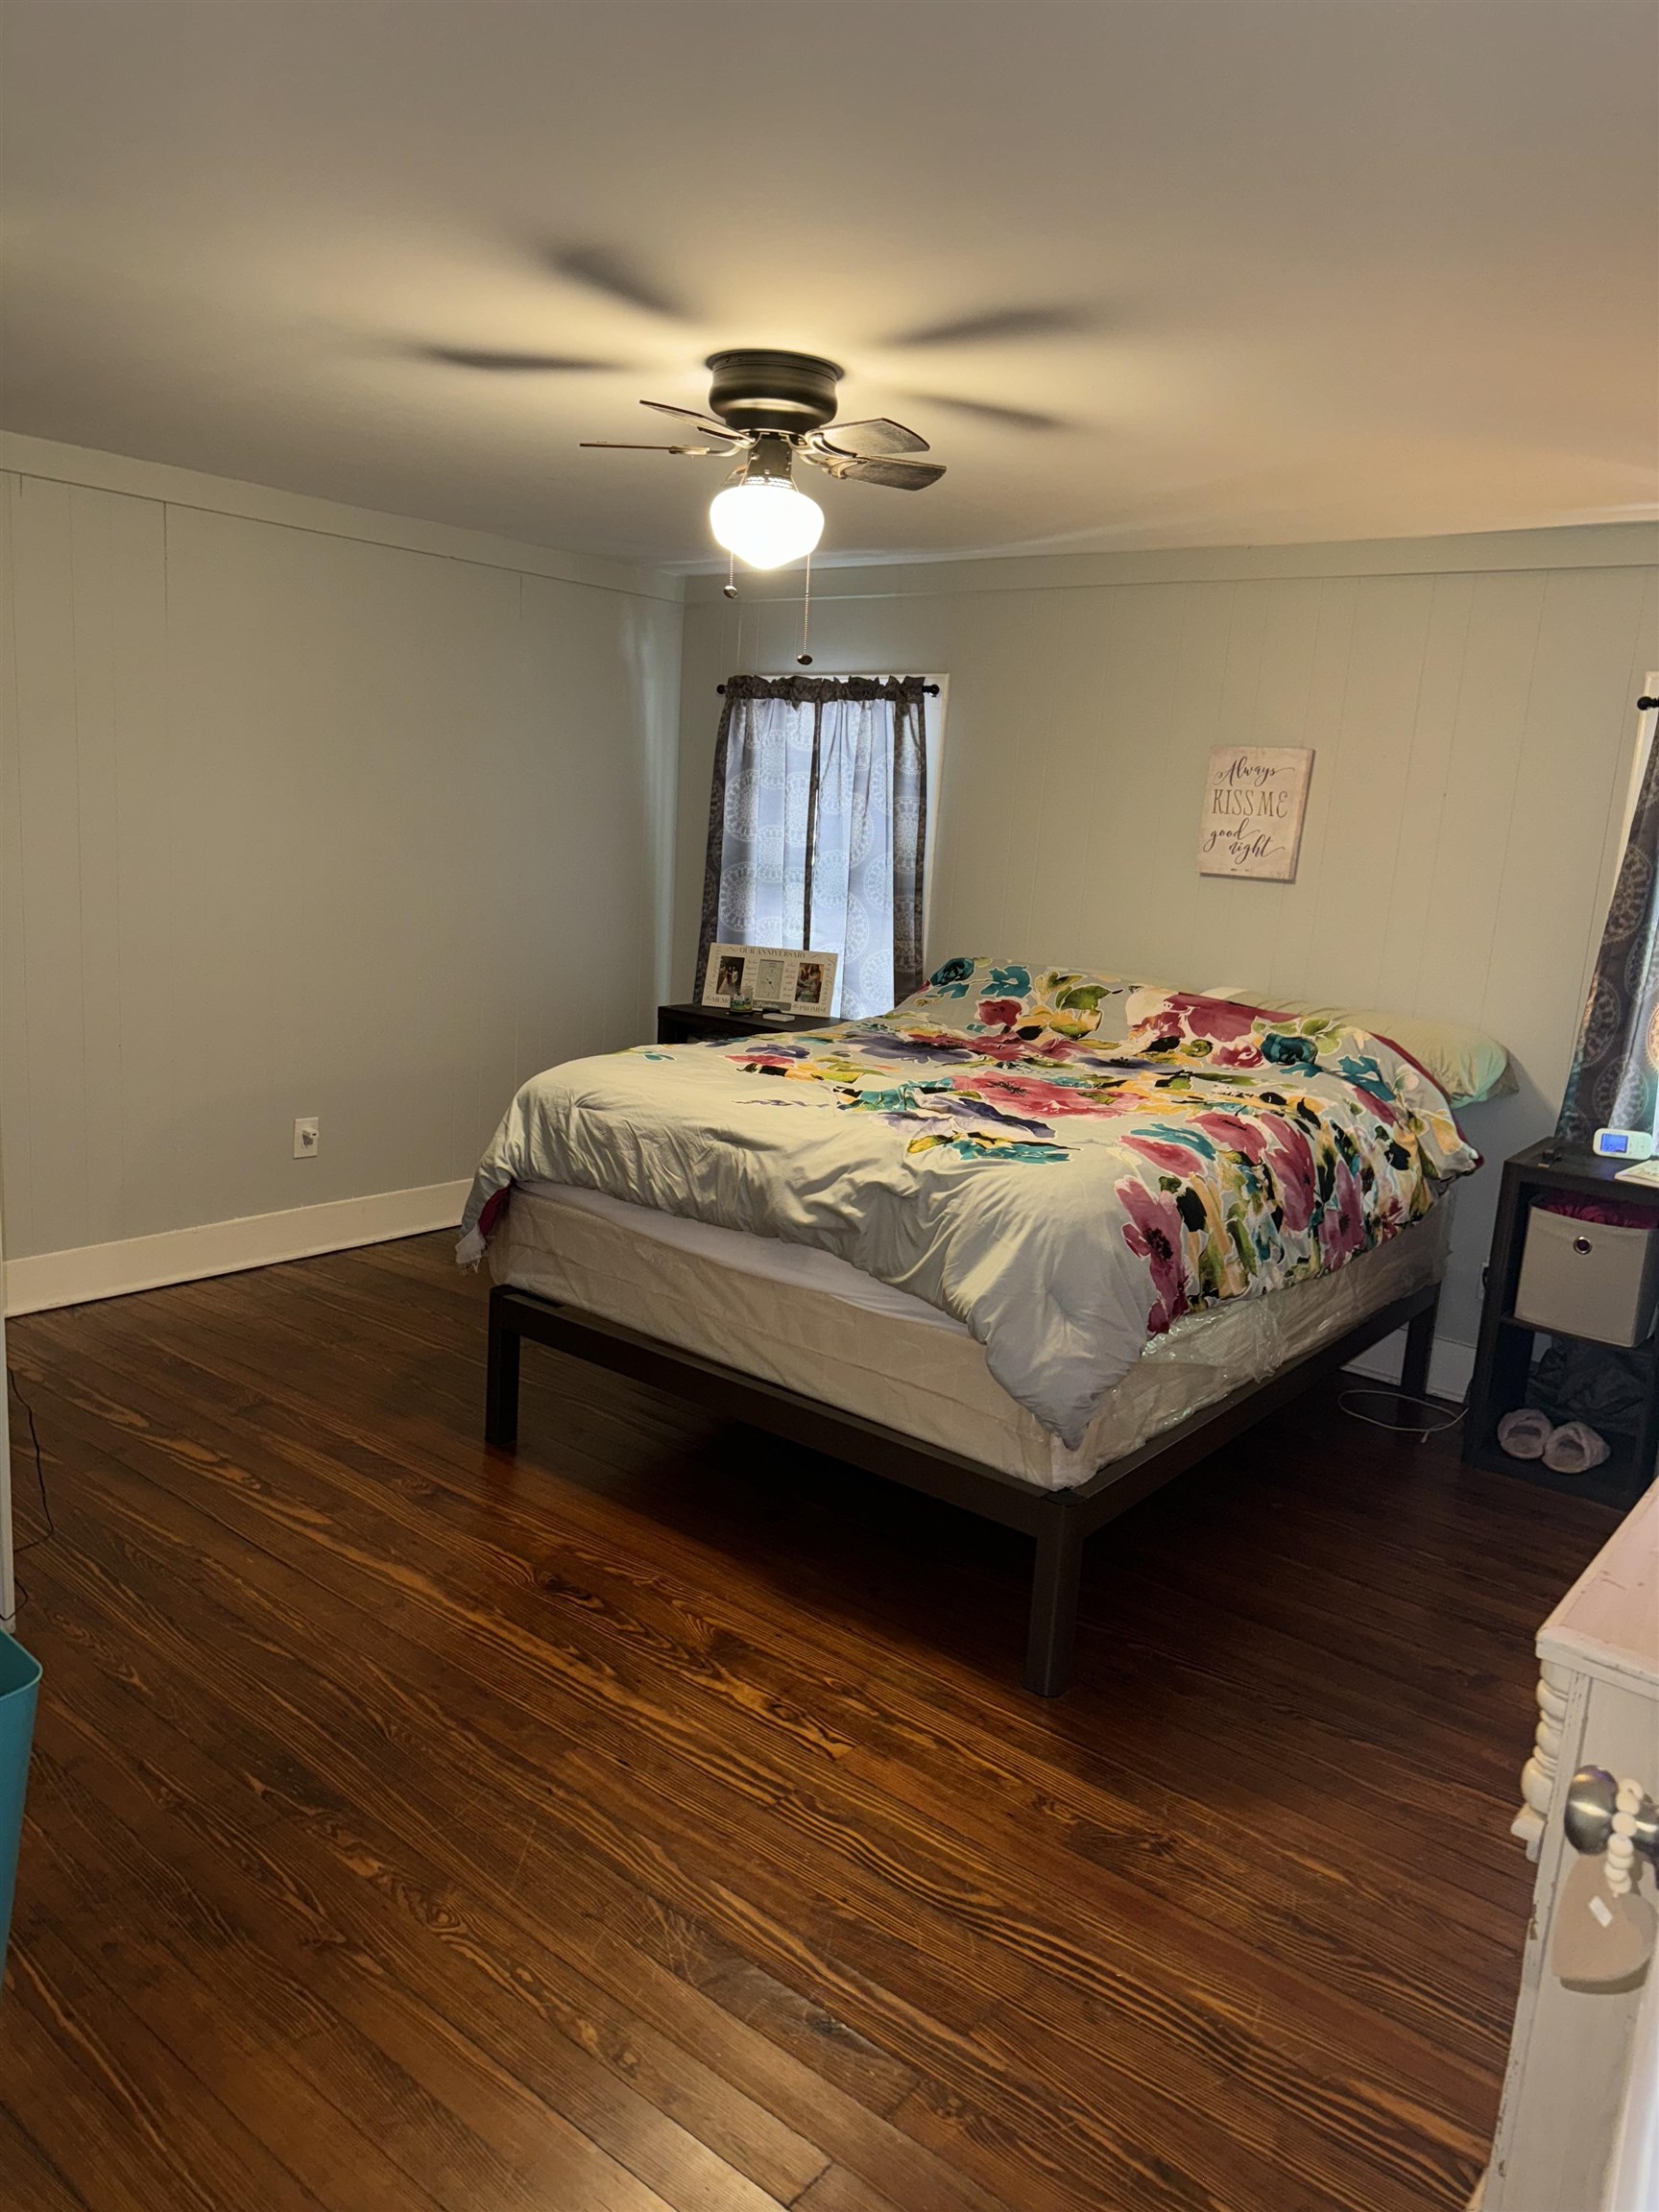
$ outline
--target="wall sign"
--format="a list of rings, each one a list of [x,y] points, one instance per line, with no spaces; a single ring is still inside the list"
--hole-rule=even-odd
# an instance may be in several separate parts
[[[1286,882],[1294,879],[1313,754],[1312,749],[1225,747],[1211,752],[1200,827],[1198,871],[1204,875]]]

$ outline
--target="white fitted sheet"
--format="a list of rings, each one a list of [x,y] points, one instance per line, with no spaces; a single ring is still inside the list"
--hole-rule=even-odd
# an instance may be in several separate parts
[[[1069,1449],[994,1382],[981,1348],[961,1322],[819,1250],[682,1218],[570,1186],[517,1185],[488,1247],[495,1279],[587,1311],[971,1457],[1047,1491],[1072,1487],[1188,1415],[1345,1333],[1376,1310],[1443,1276],[1450,1225],[1450,1193],[1418,1224],[1332,1274],[1188,1316],[1149,1344],[1135,1367],[1111,1389],[1078,1450]]]

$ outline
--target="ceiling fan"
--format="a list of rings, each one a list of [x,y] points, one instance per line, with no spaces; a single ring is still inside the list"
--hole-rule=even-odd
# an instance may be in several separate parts
[[[913,458],[928,451],[927,441],[887,417],[838,424],[834,420],[839,366],[815,354],[744,348],[716,353],[707,362],[712,375],[709,408],[703,413],[663,402],[641,402],[686,423],[686,443],[658,446],[593,440],[589,445],[737,459],[740,473],[712,502],[711,522],[718,541],[753,566],[774,566],[811,551],[822,530],[822,510],[791,481],[798,459],[834,477],[917,491],[940,480],[944,467]],[[882,348],[933,360],[992,346],[1083,333],[1097,326],[1098,312],[1084,304],[995,305],[890,334]],[[698,325],[685,305],[625,255],[603,246],[542,246],[537,256],[544,270],[626,307],[694,330]],[[626,362],[572,355],[427,344],[415,349],[422,359],[450,368],[510,374],[616,371]],[[1054,432],[1067,426],[1053,415],[930,388],[913,396],[994,428],[1017,432]]]
[[[752,566],[767,569],[810,553],[822,533],[823,510],[792,483],[797,458],[832,476],[911,491],[926,489],[946,473],[943,465],[910,458],[929,450],[926,438],[887,418],[834,423],[839,366],[818,356],[778,349],[741,349],[715,353],[707,363],[712,378],[707,413],[647,399],[639,404],[691,423],[705,443],[658,445],[629,442],[583,441],[589,449],[656,451],[689,457],[740,457],[736,477],[710,503],[710,524],[717,542]]]

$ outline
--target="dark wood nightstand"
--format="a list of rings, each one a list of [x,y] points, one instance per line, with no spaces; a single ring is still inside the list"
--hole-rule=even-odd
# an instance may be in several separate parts
[[[780,1020],[767,1020],[757,1013],[735,1014],[718,1004],[678,1003],[661,1005],[658,1008],[657,1043],[677,1044],[820,1029],[830,1025],[826,1017],[789,1017]]]
[[[1633,1360],[1645,1371],[1646,1394],[1638,1437],[1607,1437],[1613,1452],[1606,1462],[1583,1476],[1556,1476],[1539,1461],[1513,1458],[1497,1444],[1497,1425],[1505,1412],[1525,1405],[1536,1335],[1572,1335],[1572,1332],[1540,1330],[1515,1318],[1514,1310],[1531,1206],[1537,1198],[1555,1193],[1618,1200],[1649,1210],[1659,1226],[1659,1186],[1618,1181],[1618,1162],[1545,1139],[1505,1161],[1486,1278],[1479,1339],[1465,1420],[1463,1460],[1621,1508],[1630,1506],[1653,1481],[1659,1447],[1659,1339],[1652,1334],[1632,1351],[1618,1347],[1621,1358]]]

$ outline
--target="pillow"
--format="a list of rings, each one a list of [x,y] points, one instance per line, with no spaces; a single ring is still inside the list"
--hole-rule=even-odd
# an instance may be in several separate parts
[[[1289,998],[1250,989],[1228,987],[1208,991],[1204,996],[1254,1004],[1302,1019],[1312,1018],[1364,1029],[1397,1046],[1431,1077],[1455,1108],[1515,1093],[1520,1088],[1505,1048],[1489,1035],[1460,1024],[1383,1010]]]
[[[1103,972],[1037,969],[1019,961],[964,956],[944,961],[924,988],[881,1020],[901,1027],[929,1025],[966,1034],[992,1031],[1033,1036],[1042,1032],[1115,1045],[1130,1033],[1129,1000],[1134,992],[1168,988]],[[1455,1108],[1515,1092],[1519,1086],[1504,1047],[1489,1035],[1459,1024],[1382,1010],[1296,999],[1243,987],[1215,987],[1191,996],[1240,1002],[1293,1017],[1367,1030],[1394,1045],[1427,1072]]]
[[[1130,993],[1140,986],[1116,975],[1093,972],[1037,969],[1024,962],[964,956],[948,960],[933,972],[926,985],[881,1020],[902,1027],[922,1024],[942,1027],[958,1034],[997,1033],[1034,1036],[1040,1032],[1076,1039],[1090,1037],[1100,1043],[1118,1043],[1128,1032],[1126,1006]]]

